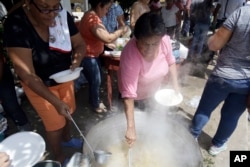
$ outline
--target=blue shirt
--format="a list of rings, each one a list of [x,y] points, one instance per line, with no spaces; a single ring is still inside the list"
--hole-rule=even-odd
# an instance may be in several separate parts
[[[115,3],[113,3],[108,12],[106,15],[107,16],[102,17],[102,22],[106,28],[110,33],[115,32],[113,31],[117,30],[118,25],[117,18],[117,17],[122,15],[124,14],[123,10],[119,4]]]

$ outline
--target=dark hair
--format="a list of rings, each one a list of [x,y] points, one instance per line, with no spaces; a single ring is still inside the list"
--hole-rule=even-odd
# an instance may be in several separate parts
[[[103,7],[107,4],[111,2],[111,0],[89,0],[89,4],[91,5],[91,8],[95,9],[100,2],[101,7]]]
[[[162,19],[160,15],[152,12],[147,12],[140,16],[136,22],[134,30],[134,36],[138,39],[142,39],[140,38],[155,36],[155,35],[160,36],[164,36],[165,32],[165,27]]]

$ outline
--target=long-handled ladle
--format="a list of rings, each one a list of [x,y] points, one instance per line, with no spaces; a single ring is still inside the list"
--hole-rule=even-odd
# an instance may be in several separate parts
[[[78,131],[85,142],[94,156],[96,162],[101,163],[99,164],[104,164],[112,154],[112,153],[102,150],[93,150],[93,149],[83,134],[77,125],[73,118],[69,112],[70,111],[67,111],[68,115],[69,115],[71,120]]]
[[[131,149],[133,148],[129,148],[128,151],[128,167],[132,167],[131,162]]]

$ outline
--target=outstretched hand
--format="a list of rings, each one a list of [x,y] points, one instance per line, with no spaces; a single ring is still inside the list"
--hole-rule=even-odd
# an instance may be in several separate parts
[[[10,167],[11,162],[9,158],[9,154],[8,156],[5,152],[0,152],[0,167]]]
[[[68,105],[61,101],[61,102],[56,105],[55,107],[59,114],[64,116],[69,120],[71,120],[71,118],[67,111],[70,111],[70,109]]]

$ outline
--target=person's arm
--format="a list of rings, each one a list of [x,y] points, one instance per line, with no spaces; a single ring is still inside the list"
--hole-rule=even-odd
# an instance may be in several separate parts
[[[170,65],[169,68],[169,73],[173,87],[174,88],[176,92],[180,92],[180,90],[178,82],[178,76],[176,66],[176,64],[174,63]]]
[[[134,100],[137,96],[137,89],[140,71],[141,68],[139,56],[137,55],[138,51],[137,52],[135,38],[132,38],[127,44],[123,50],[121,56],[120,61],[120,65],[118,73],[118,82],[119,92],[120,92],[124,102],[124,109],[126,117],[127,125],[127,129],[125,134],[125,138],[130,148],[135,143],[136,139],[136,133],[134,115]]]
[[[125,136],[125,138],[130,148],[131,147],[132,147],[134,143],[136,140],[136,131],[135,127],[134,112],[134,99],[128,98],[124,98],[124,102],[125,112],[127,123],[127,128]]]
[[[71,41],[73,50],[73,58],[72,62],[71,69],[75,69],[75,68],[80,66],[82,60],[86,54],[86,47],[85,43],[80,34],[81,33],[77,33],[77,34],[71,37]]]
[[[124,34],[128,31],[128,27],[127,26],[123,26],[117,30],[115,32],[111,33],[108,32],[103,24],[100,23],[96,25],[91,28],[91,32],[99,39],[103,42],[106,43],[110,43],[114,41],[118,38]]]
[[[48,101],[49,102],[55,107],[59,114],[63,115],[69,119],[70,119],[68,113],[67,115],[67,111],[71,111],[70,110],[69,106],[59,99],[46,87],[41,79],[36,74],[33,66],[32,55],[32,51],[31,49],[16,47],[10,47],[8,48],[7,49],[8,55],[9,55],[13,63],[16,74],[20,77],[21,81],[23,82],[32,90],[37,94]]]
[[[188,16],[189,18],[190,16],[190,9],[192,2],[192,0],[187,0],[185,7],[185,11],[187,12]]]
[[[9,158],[9,154],[8,156],[5,152],[0,152],[0,167],[10,167],[11,162]]]
[[[186,3],[185,8],[188,12],[190,9],[190,7],[192,3],[192,0],[187,0]]]
[[[209,38],[207,43],[210,50],[215,51],[222,49],[229,40],[232,34],[232,31],[231,31],[223,26],[221,26],[216,33]]]
[[[178,92],[181,90],[179,90],[178,77],[178,73],[177,73],[175,57],[173,56],[171,40],[170,40],[169,36],[164,36],[162,40],[163,40],[164,47],[166,47],[168,51],[166,54],[167,63],[169,64],[169,76],[171,80],[170,80],[172,83],[173,88]]]
[[[126,25],[125,22],[124,15],[123,14],[119,16],[117,16],[118,28],[120,28]]]
[[[140,6],[138,4],[134,4],[131,9],[130,14],[130,26],[133,31],[134,29],[134,27],[136,22],[140,15]]]
[[[120,5],[119,4],[115,4],[117,5],[115,9],[115,13],[117,14],[115,14],[117,17],[118,28],[120,28],[126,25],[125,22],[124,12]]]

